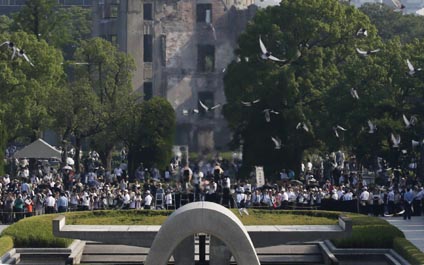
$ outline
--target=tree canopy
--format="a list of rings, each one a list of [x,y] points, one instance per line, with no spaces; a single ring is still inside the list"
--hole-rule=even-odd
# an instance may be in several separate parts
[[[159,97],[158,96],[134,106],[134,110],[128,110],[123,129],[122,137],[129,148],[128,157],[130,163],[129,167],[132,173],[141,161],[147,167],[165,168],[168,164],[172,156],[172,148],[176,126],[176,117],[175,112],[171,105],[166,99]]]
[[[255,165],[263,165],[268,172],[274,172],[286,167],[298,171],[305,150],[317,148],[325,153],[342,149],[359,153],[361,160],[369,162],[369,154],[382,155],[391,148],[390,137],[391,133],[404,135],[405,129],[402,125],[402,113],[419,115],[408,111],[408,107],[402,97],[411,91],[404,86],[407,82],[419,83],[420,77],[412,78],[406,75],[407,68],[406,59],[408,58],[418,65],[422,65],[422,61],[401,48],[402,44],[397,39],[384,45],[376,28],[365,14],[353,6],[342,4],[335,0],[308,1],[304,0],[294,1],[282,0],[279,6],[268,7],[259,11],[238,40],[238,48],[235,52],[238,59],[232,62],[229,66],[224,79],[225,91],[228,102],[225,106],[224,113],[234,133],[234,141],[236,145],[242,143],[245,173]],[[259,39],[263,42],[267,50],[284,62],[262,58]],[[378,131],[372,135],[368,131],[368,119],[377,123]],[[263,116],[266,109],[272,110],[269,123]],[[276,149],[273,141],[277,139],[281,140],[281,149]],[[350,92],[352,88],[358,92],[359,99],[353,98]],[[361,36],[357,33],[360,28],[367,30],[367,36]],[[242,103],[252,101],[257,99],[261,100],[249,107]],[[361,54],[357,51],[376,51],[371,54]],[[347,130],[336,129],[338,125]]]

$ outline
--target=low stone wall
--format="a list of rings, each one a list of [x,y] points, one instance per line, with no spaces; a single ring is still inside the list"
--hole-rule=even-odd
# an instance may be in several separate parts
[[[70,246],[66,248],[16,248],[12,249],[5,254],[1,258],[1,264],[16,264],[21,261],[25,261],[29,265],[28,260],[32,264],[62,264],[67,265],[76,264],[80,264],[81,259],[84,249],[85,245],[85,241],[78,240],[74,240]]]

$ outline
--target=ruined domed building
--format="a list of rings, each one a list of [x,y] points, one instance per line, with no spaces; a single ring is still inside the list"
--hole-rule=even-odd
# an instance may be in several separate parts
[[[236,47],[237,38],[244,29],[249,19],[253,17],[257,9],[252,0],[110,0],[93,1],[94,35],[102,37],[117,45],[121,49],[134,57],[137,69],[133,79],[133,86],[135,90],[143,93],[145,101],[154,96],[165,97],[174,107],[177,117],[177,129],[175,145],[188,145],[190,150],[199,151],[221,150],[225,149],[231,135],[221,112],[225,99],[223,84],[224,69],[234,58],[233,52]],[[221,103],[221,107],[207,111],[200,105],[200,101],[209,108]]]

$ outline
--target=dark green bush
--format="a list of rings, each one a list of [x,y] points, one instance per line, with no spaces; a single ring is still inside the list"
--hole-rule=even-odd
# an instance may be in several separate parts
[[[393,248],[393,241],[395,237],[404,237],[403,233],[397,228],[393,226],[389,225],[378,225],[354,225],[352,231],[352,235],[346,238],[333,240],[333,242],[337,247],[342,248]]]
[[[405,238],[401,237],[398,237],[394,239],[393,245],[393,249],[399,254],[413,265],[419,265],[424,264],[424,253],[419,250],[418,248]]]
[[[276,210],[272,209],[268,210],[264,209],[254,209],[252,210],[248,210],[253,212],[254,213],[259,214],[262,212],[269,214],[277,214],[275,215],[282,214],[305,215],[307,216],[316,217],[322,217],[332,219],[338,219],[338,216],[342,213],[338,212],[331,211],[311,210]]]

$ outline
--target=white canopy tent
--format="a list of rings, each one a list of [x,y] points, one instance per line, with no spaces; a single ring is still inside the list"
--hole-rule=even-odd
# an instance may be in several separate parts
[[[415,13],[418,15],[424,16],[424,8],[417,10]]]
[[[57,158],[57,159],[61,159],[61,151],[52,146],[43,140],[39,139],[28,145],[14,154],[14,157],[19,159],[24,158],[46,159]]]

